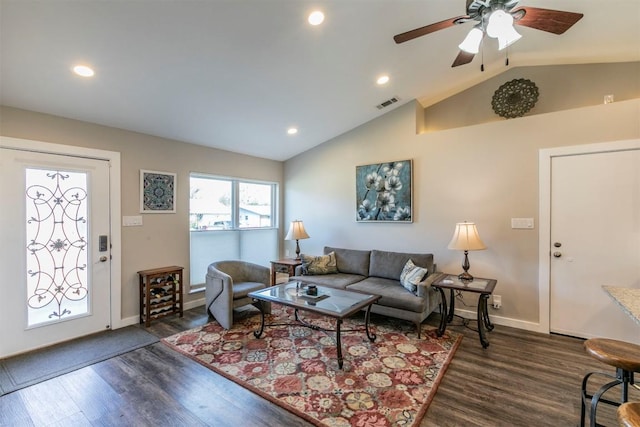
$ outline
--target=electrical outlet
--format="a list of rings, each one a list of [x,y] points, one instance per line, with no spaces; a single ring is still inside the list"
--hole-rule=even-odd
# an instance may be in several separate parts
[[[492,307],[495,309],[500,309],[502,305],[501,295],[493,295],[492,298]]]

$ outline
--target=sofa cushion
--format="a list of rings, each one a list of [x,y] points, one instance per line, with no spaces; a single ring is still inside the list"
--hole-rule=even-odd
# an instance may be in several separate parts
[[[356,291],[382,296],[376,303],[376,304],[414,312],[421,313],[426,309],[427,301],[425,298],[419,297],[405,289],[398,280],[387,279],[378,277],[370,277],[349,286],[346,289]]]
[[[302,271],[304,275],[321,275],[338,273],[338,270],[336,260],[336,256],[334,252],[331,252],[326,255],[318,256],[314,256],[302,254],[300,256],[302,263]]]
[[[425,254],[403,253],[391,252],[387,251],[371,250],[371,258],[369,276],[380,277],[399,281],[400,276],[405,265],[410,258],[416,266],[422,267],[427,269],[429,273],[433,273],[433,254]]]
[[[416,293],[417,289],[418,283],[420,283],[428,273],[428,270],[425,268],[416,266],[410,258],[406,263],[401,273],[400,278],[400,282],[404,288],[408,290],[413,293]]]
[[[334,251],[336,255],[337,267],[340,273],[354,274],[362,276],[369,276],[370,260],[371,251],[325,247],[323,252],[327,254]]]
[[[350,285],[364,279],[364,276],[341,273],[336,273],[338,274],[310,276],[293,276],[288,279],[291,281],[299,281],[305,284],[314,284],[319,286],[323,286],[340,289],[346,289]]]

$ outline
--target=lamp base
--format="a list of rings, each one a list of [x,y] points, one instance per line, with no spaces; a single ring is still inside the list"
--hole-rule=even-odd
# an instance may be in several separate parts
[[[474,278],[473,277],[472,275],[468,273],[469,267],[470,269],[470,264],[468,258],[468,252],[466,249],[464,252],[464,261],[462,266],[464,271],[464,272],[459,275],[458,274],[458,279],[464,283],[472,282]]]
[[[463,282],[472,282],[474,279],[472,275],[465,271],[465,272],[462,273],[458,275],[458,279]]]
[[[297,261],[301,260],[300,253],[299,241],[300,240],[296,239],[296,256],[295,260]]]

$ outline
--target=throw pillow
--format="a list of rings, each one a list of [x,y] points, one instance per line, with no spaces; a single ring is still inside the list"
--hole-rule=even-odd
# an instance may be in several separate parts
[[[336,257],[335,252],[330,252],[329,254],[321,256],[313,256],[301,254],[300,256],[302,263],[302,269],[303,275],[320,275],[338,273]]]
[[[417,285],[425,278],[428,273],[428,269],[416,266],[410,258],[403,268],[400,277],[400,281],[403,287],[404,287],[411,292],[415,293],[417,290]]]

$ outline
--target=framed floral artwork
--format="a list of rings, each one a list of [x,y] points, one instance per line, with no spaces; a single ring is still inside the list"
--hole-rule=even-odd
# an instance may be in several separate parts
[[[407,160],[356,166],[356,222],[391,222],[412,223],[412,160]]]
[[[176,196],[177,175],[173,173],[145,170],[140,170],[140,213],[176,213],[176,208],[175,204]]]

